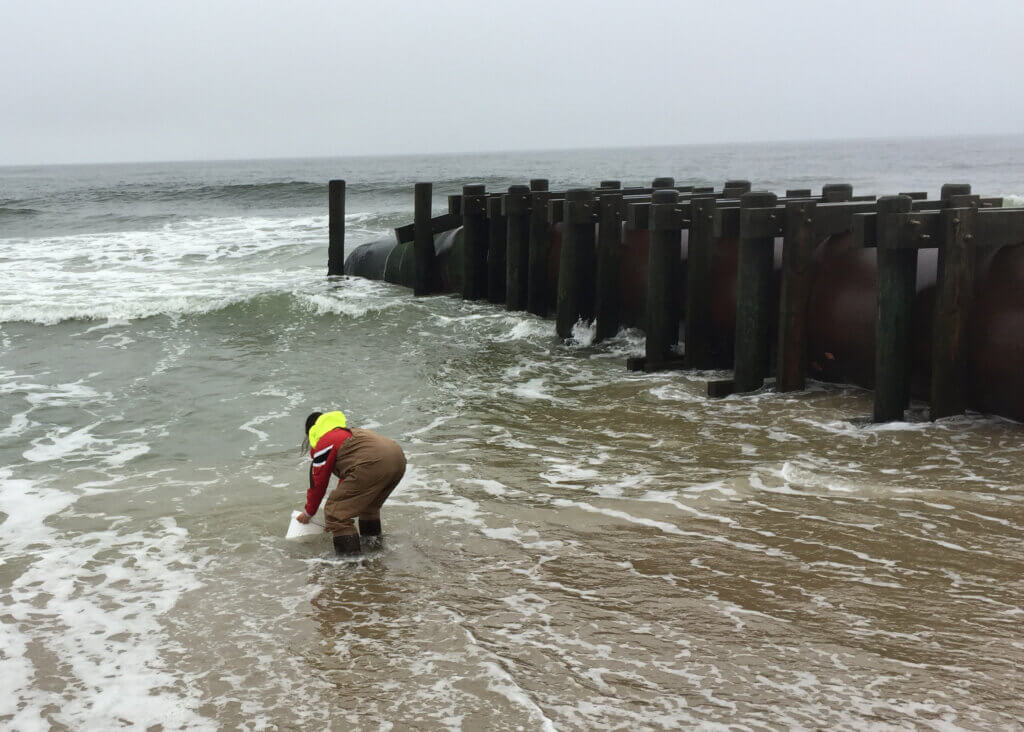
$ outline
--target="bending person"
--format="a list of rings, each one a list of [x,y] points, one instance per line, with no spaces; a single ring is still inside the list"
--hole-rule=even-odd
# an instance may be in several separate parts
[[[340,555],[358,554],[361,550],[360,534],[368,548],[378,548],[382,541],[380,508],[404,476],[406,459],[400,445],[367,429],[350,429],[342,411],[326,412],[313,412],[306,419],[305,427],[311,449],[310,480],[304,512],[296,518],[301,523],[307,523],[318,509],[326,491],[332,474],[340,479],[324,504],[325,529],[334,535],[335,552]],[[353,520],[358,518],[358,531]]]

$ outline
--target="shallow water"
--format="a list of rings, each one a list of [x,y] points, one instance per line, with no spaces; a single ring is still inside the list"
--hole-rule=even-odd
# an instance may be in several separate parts
[[[1022,426],[977,415],[929,424],[919,404],[911,422],[872,427],[868,391],[815,384],[803,393],[704,400],[705,373],[636,374],[623,365],[644,343],[634,331],[595,347],[583,328],[574,343],[558,343],[551,322],[445,296],[415,299],[403,288],[359,280],[324,280],[326,218],[310,202],[270,217],[232,210],[148,228],[67,232],[78,216],[0,240],[6,288],[0,302],[0,687],[0,723],[14,729],[109,729],[118,724],[169,729],[401,729],[924,728],[1018,728],[1024,715],[1024,544]],[[299,448],[302,420],[311,409],[344,408],[351,422],[392,436],[406,448],[410,472],[383,511],[387,548],[357,561],[335,560],[328,541],[294,544],[283,539],[290,511],[302,505],[307,463]],[[350,246],[378,235],[405,213],[386,196],[350,201]],[[580,163],[589,180],[610,174]]]

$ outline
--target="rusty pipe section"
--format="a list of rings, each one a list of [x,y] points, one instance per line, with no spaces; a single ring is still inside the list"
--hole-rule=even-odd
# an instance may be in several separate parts
[[[830,237],[819,244],[814,254],[807,326],[808,376],[823,381],[852,384],[868,388],[874,387],[877,269],[876,250],[857,247],[849,233]],[[969,402],[972,409],[1024,421],[1024,332],[1024,242],[994,250],[980,248],[976,272],[974,305],[969,326],[968,380]],[[716,242],[712,281],[712,326],[718,338],[714,349],[719,367],[731,367],[736,318],[737,240],[725,239]],[[920,399],[928,397],[937,259],[936,249],[922,249],[919,253],[916,295],[913,312],[913,357],[912,394]],[[622,324],[642,328],[646,310],[648,230],[623,229],[620,278]],[[345,273],[412,286],[412,246],[389,239],[363,245],[352,252],[345,264]],[[435,236],[437,259],[435,292],[458,292],[460,287],[462,246],[461,228]],[[561,239],[560,224],[553,227],[546,265],[550,282],[557,282]],[[774,299],[777,303],[782,240],[775,240],[776,281]],[[550,306],[554,307],[557,288],[551,287]],[[683,232],[684,269],[687,231]],[[685,272],[680,287],[685,287]]]

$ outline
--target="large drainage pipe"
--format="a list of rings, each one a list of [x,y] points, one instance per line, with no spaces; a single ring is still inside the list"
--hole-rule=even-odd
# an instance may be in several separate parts
[[[830,237],[816,248],[810,286],[807,332],[808,376],[821,380],[873,388],[875,381],[875,331],[877,288],[877,249],[857,247],[850,233]],[[975,282],[975,300],[970,320],[967,365],[969,404],[972,409],[1024,421],[1024,327],[1024,243],[994,250],[980,249]],[[711,292],[711,328],[716,334],[715,363],[723,368],[731,365],[736,319],[737,240],[716,240]],[[931,339],[937,260],[936,249],[919,250],[913,324],[911,392],[916,398],[928,399],[930,383]],[[619,285],[623,324],[644,327],[647,293],[648,231],[624,229]],[[352,251],[345,263],[345,274],[413,286],[413,244],[399,244],[392,238],[364,244]],[[436,262],[434,292],[449,293],[461,291],[462,229],[458,229],[435,235]],[[556,282],[562,237],[560,224],[552,228],[544,269],[549,279]],[[776,292],[781,258],[777,240],[775,258]],[[549,308],[555,305],[554,291],[546,293]],[[684,267],[687,232],[683,231]]]

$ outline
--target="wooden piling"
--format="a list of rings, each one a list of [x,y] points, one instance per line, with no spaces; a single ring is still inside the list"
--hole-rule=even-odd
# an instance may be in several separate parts
[[[556,331],[562,339],[571,337],[574,326],[578,320],[589,321],[594,318],[594,292],[596,273],[595,227],[595,202],[593,189],[572,189],[566,192],[559,269],[556,314]]]
[[[527,310],[534,315],[544,316],[548,315],[549,289],[547,270],[547,261],[550,248],[551,228],[547,214],[547,204],[550,197],[548,190],[548,181],[544,179],[532,179],[530,183],[530,219],[527,300]]]
[[[713,334],[711,319],[714,250],[715,242],[713,222],[716,200],[712,197],[693,199],[691,203],[691,218],[688,236],[685,341],[684,362],[688,369],[706,369],[714,367],[712,350]]]
[[[776,390],[782,392],[802,390],[805,386],[806,364],[806,324],[811,278],[813,252],[818,240],[815,231],[815,218],[817,204],[813,201],[786,202],[779,309]]]
[[[672,188],[675,186],[675,179],[672,177],[658,177],[653,179],[651,186],[654,190]]]
[[[475,300],[485,298],[487,294],[487,259],[489,235],[485,204],[486,200],[485,185],[464,185],[462,196],[463,238],[463,267],[462,298]]]
[[[722,197],[727,199],[734,198],[739,198],[744,194],[751,191],[752,187],[750,181],[741,179],[732,179],[725,182],[722,193]]]
[[[822,201],[826,203],[845,202],[853,199],[853,185],[846,183],[834,183],[824,185],[822,189]]]
[[[736,328],[734,373],[735,391],[739,393],[753,391],[762,387],[768,370],[769,340],[770,331],[774,236],[744,236],[742,222],[738,252]],[[740,208],[767,208],[776,206],[776,194],[765,192],[747,192],[740,197]]]
[[[525,310],[527,305],[527,274],[529,262],[530,202],[530,188],[525,185],[514,185],[509,187],[507,195],[503,198],[506,221],[506,308],[511,311]]]
[[[459,218],[460,224],[461,226],[462,208],[462,194],[452,194],[447,197],[449,213]]]
[[[620,299],[620,287],[622,236],[622,195],[618,193],[606,193],[599,196],[597,205],[598,211],[597,266],[595,289],[595,342],[613,337],[618,333],[621,320]]]
[[[616,190],[621,189],[621,181],[617,180],[602,180],[599,185],[599,188],[603,190]]]
[[[940,190],[940,199],[947,208],[954,197],[959,196],[970,195],[972,189],[970,184],[964,183],[947,183],[942,186]]]
[[[414,258],[414,294],[420,296],[431,294],[434,280],[435,251],[431,221],[432,217],[432,183],[422,182],[414,184],[414,238],[413,242]]]
[[[328,204],[329,219],[328,276],[344,275],[345,243],[345,201],[346,181],[337,179],[329,181],[328,190]]]
[[[942,238],[938,253],[931,361],[930,418],[934,420],[965,413],[967,406],[967,353],[968,323],[974,297],[974,279],[976,256],[974,243],[977,215],[977,202],[971,200],[969,184],[948,184],[943,186],[940,195],[945,208],[941,212]]]
[[[649,253],[645,361],[644,370],[649,371],[657,370],[678,359],[673,352],[678,342],[680,317],[681,262],[681,232],[682,226],[678,192],[674,190],[657,190],[653,193],[650,217],[650,240]]]
[[[488,273],[487,296],[492,303],[504,303],[506,299],[507,255],[507,221],[502,208],[502,196],[493,196],[487,200],[487,214],[489,229],[489,243],[487,257],[487,269]]]
[[[910,212],[913,200],[906,196],[886,196],[879,199],[877,205],[877,305],[876,309],[874,422],[902,420],[909,401],[909,386],[911,347],[912,312],[916,286],[917,250],[913,248],[898,248],[899,222],[889,215]]]

